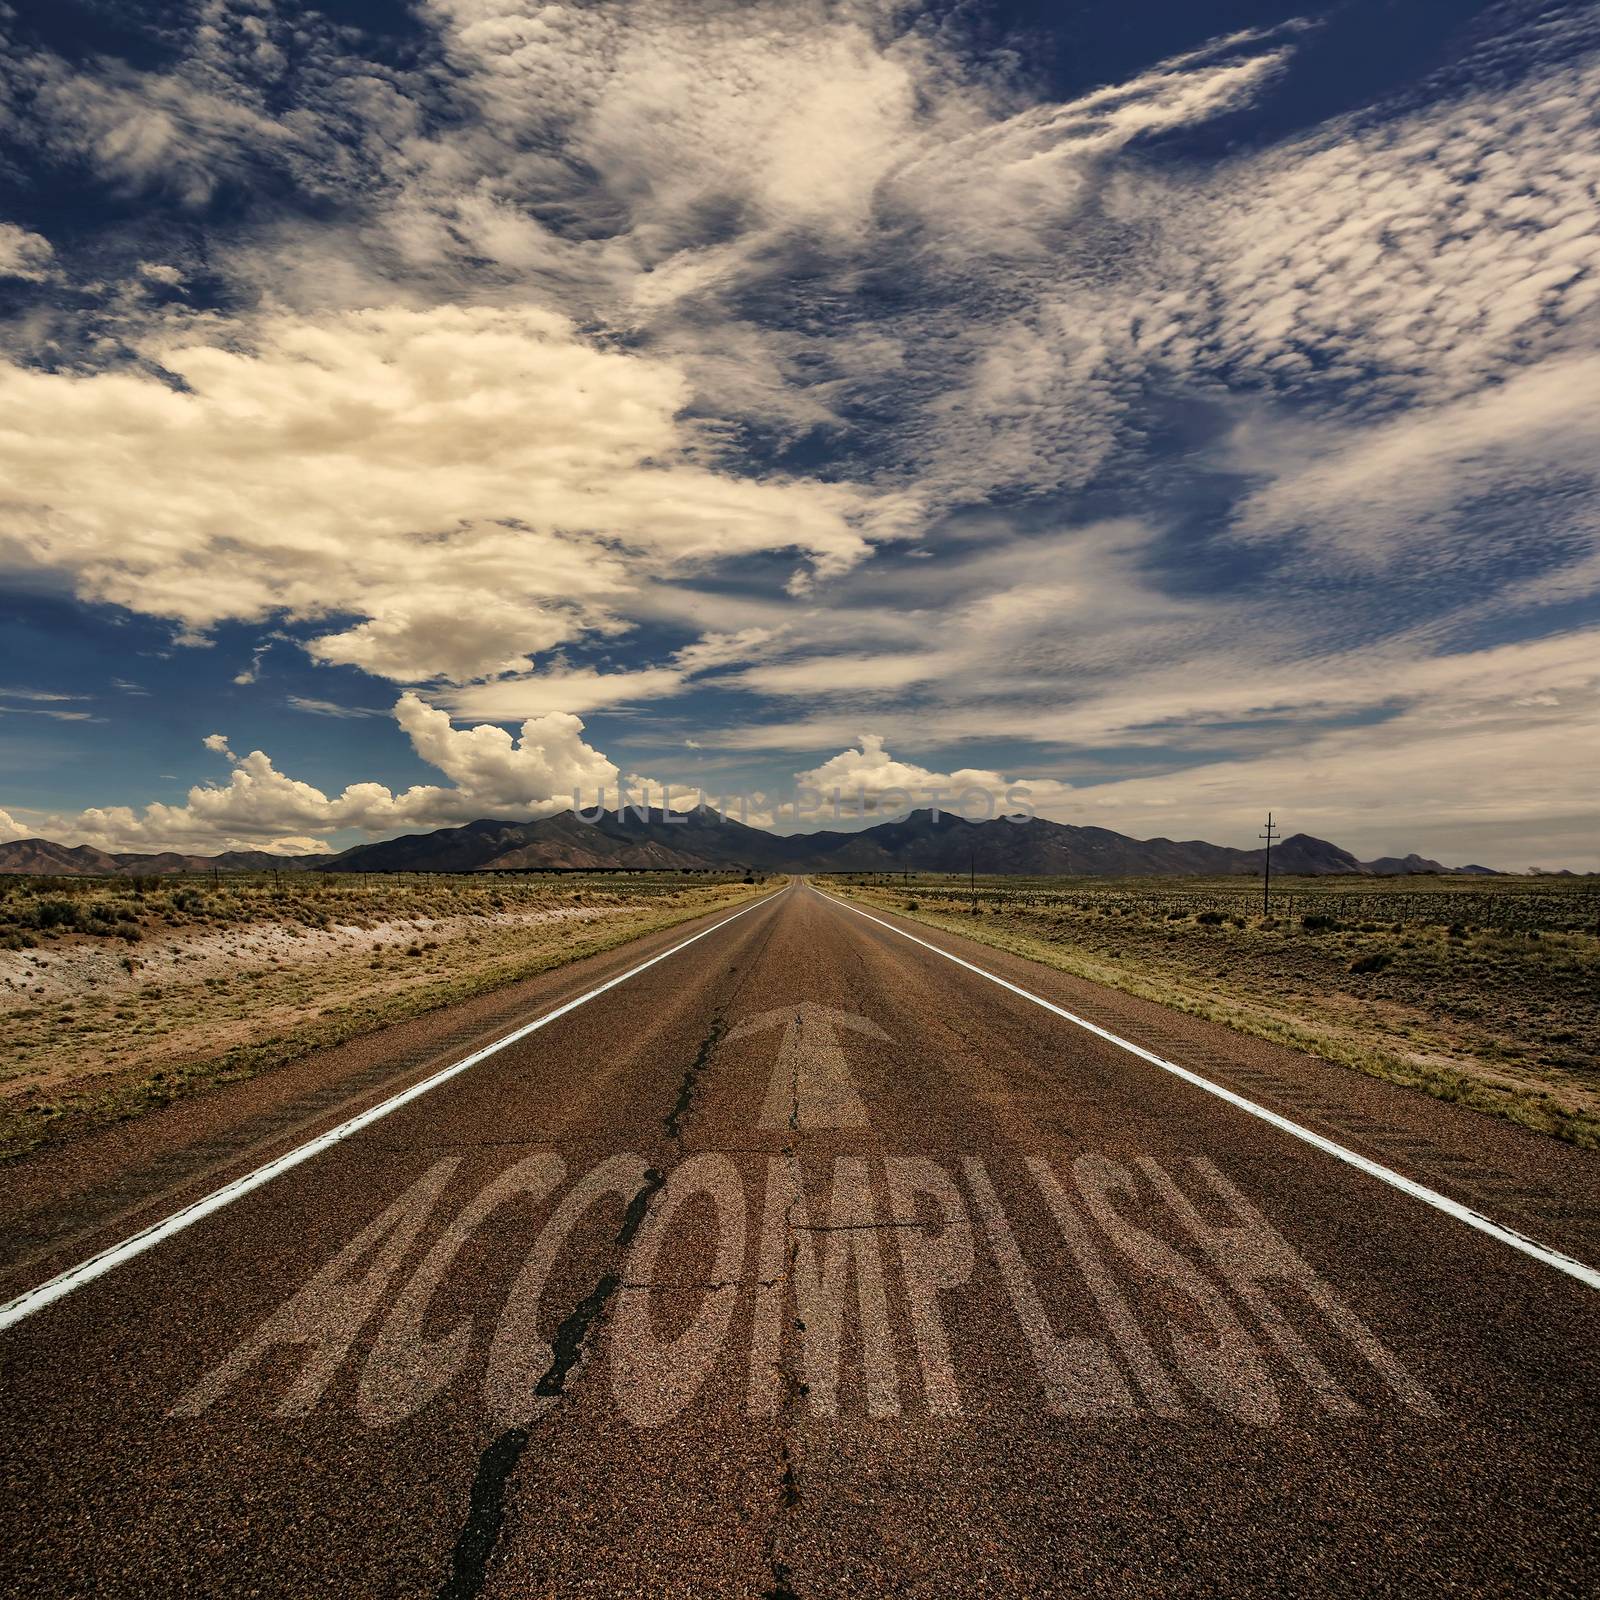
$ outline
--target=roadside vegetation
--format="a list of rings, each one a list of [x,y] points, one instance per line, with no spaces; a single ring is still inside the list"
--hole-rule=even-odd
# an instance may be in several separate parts
[[[1335,878],[1275,880],[1269,914],[1263,914],[1260,880],[1147,880],[976,878],[859,874],[821,880],[842,893],[1106,984],[1589,1147],[1600,1147],[1600,883],[1596,879],[1411,877],[1386,883]]]
[[[596,874],[543,875],[253,875],[144,879],[0,878],[0,1159],[286,1063],[303,1054],[622,944],[634,937],[749,898],[772,886],[728,875]]]

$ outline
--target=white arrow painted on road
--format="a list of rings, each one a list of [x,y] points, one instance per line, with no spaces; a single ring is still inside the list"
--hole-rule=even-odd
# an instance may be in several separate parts
[[[834,1030],[841,1027],[881,1041],[888,1036],[866,1018],[808,1001],[743,1019],[727,1034],[730,1041],[778,1027],[785,1029],[758,1125],[763,1131],[796,1127],[865,1128],[869,1123],[866,1107],[857,1091]]]

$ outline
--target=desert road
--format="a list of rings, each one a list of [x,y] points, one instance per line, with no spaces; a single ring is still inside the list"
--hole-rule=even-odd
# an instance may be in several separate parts
[[[345,1050],[323,1081],[287,1073],[177,1107],[9,1177],[1,1589],[6,1595],[365,1596],[1579,1596],[1600,1590],[1595,1507],[1600,1445],[1600,1160],[1587,1153],[796,884],[541,978],[493,1006],[462,1007]]]

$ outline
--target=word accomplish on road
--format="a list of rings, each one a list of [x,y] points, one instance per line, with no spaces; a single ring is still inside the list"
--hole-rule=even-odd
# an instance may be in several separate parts
[[[434,1297],[457,1257],[480,1230],[518,1258],[518,1274],[487,1345],[483,1389],[487,1411],[503,1426],[532,1418],[554,1401],[531,1399],[556,1356],[539,1332],[550,1269],[587,1212],[608,1205],[621,1217],[643,1196],[653,1201],[623,1260],[612,1349],[612,1390],[624,1416],[636,1424],[661,1424],[683,1411],[722,1361],[740,1290],[751,1291],[743,1402],[752,1417],[777,1414],[784,1329],[794,1329],[812,1414],[838,1416],[845,1322],[857,1317],[866,1415],[891,1418],[916,1405],[901,1389],[907,1362],[894,1329],[911,1334],[925,1409],[943,1417],[964,1414],[940,1300],[970,1287],[981,1236],[1034,1367],[1028,1375],[1055,1416],[1084,1418],[1187,1415],[1191,1397],[1254,1424],[1277,1421],[1281,1411],[1270,1352],[1328,1413],[1349,1417],[1362,1411],[1268,1290],[1277,1284],[1378,1377],[1384,1394],[1423,1414],[1435,1414],[1432,1399],[1331,1288],[1208,1160],[1190,1157],[1195,1195],[1148,1156],[1128,1167],[1095,1155],[1077,1157],[1066,1180],[1043,1158],[1029,1158],[1025,1170],[1059,1231],[1077,1278],[1062,1297],[1078,1313],[1069,1327],[1055,1328],[984,1160],[969,1154],[956,1171],[923,1157],[835,1157],[826,1204],[814,1208],[796,1158],[771,1156],[759,1193],[749,1193],[735,1158],[711,1151],[689,1157],[664,1178],[636,1154],[614,1156],[575,1176],[553,1150],[520,1159],[474,1195],[431,1241],[425,1236],[459,1160],[442,1159],[370,1224],[176,1405],[173,1415],[196,1416],[281,1346],[298,1352],[299,1369],[274,1408],[280,1416],[304,1415],[327,1391],[377,1307],[388,1306],[356,1385],[358,1414],[371,1426],[407,1419],[458,1377],[474,1344],[470,1320],[435,1338],[422,1333]],[[1197,1309],[1207,1338],[1139,1323],[1117,1272],[1153,1280]],[[1129,1220],[1122,1207],[1146,1190],[1199,1252],[1198,1260]],[[496,1228],[496,1213],[512,1199],[531,1197],[551,1207],[539,1230],[526,1238]],[[661,1262],[686,1252],[711,1265],[703,1284],[660,1277]],[[670,1297],[690,1320],[670,1339],[657,1334],[652,1297]],[[420,1241],[425,1252],[396,1293],[400,1264]],[[1249,1329],[1223,1290],[1231,1289],[1254,1323]],[[1225,1221],[1205,1221],[1201,1210],[1219,1208]]]

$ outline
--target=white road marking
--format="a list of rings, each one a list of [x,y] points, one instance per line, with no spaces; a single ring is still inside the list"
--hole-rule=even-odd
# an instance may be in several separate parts
[[[1025,999],[1297,1139],[1512,1248],[1595,1289],[1600,1289],[1600,1271],[1514,1230],[1430,1188],[1321,1135],[1229,1089],[1160,1056],[1020,986],[813,885],[807,885],[821,897],[848,910]]]
[[[108,1272],[371,1125],[497,1053],[688,947],[776,897],[770,894],[500,1038],[416,1084],[250,1172],[0,1306],[0,1332]]]
[[[869,1115],[851,1076],[844,1053],[835,1036],[835,1028],[844,1028],[881,1041],[888,1037],[868,1019],[813,1002],[805,1001],[742,1019],[726,1037],[731,1041],[782,1025],[784,1032],[757,1127],[767,1132],[794,1128],[864,1128],[869,1126]]]

